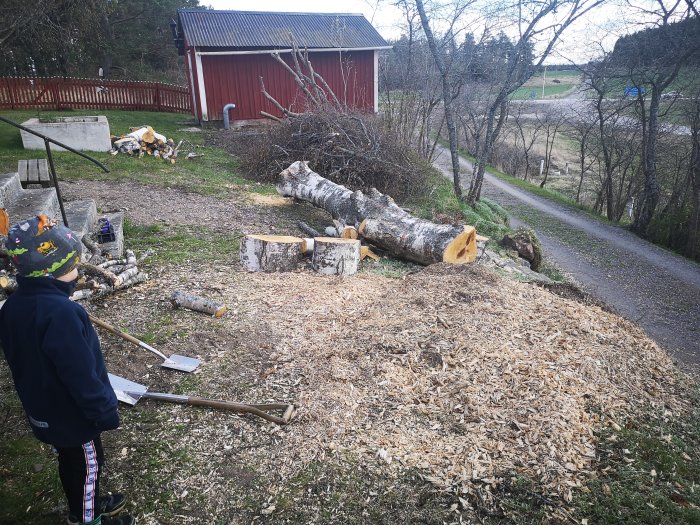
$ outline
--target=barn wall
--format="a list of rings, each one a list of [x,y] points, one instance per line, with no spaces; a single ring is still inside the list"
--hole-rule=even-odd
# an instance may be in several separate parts
[[[205,55],[201,56],[208,114],[209,120],[223,120],[222,108],[226,103],[236,103],[236,108],[229,113],[232,120],[260,119],[260,110],[279,116],[282,114],[262,95],[259,78],[263,78],[267,91],[284,106],[296,111],[303,110],[303,98],[290,74],[268,54],[260,55]],[[341,70],[339,52],[318,52],[309,54],[314,70],[322,76],[340,99],[345,98],[349,106],[366,111],[374,111],[374,51],[357,51],[344,53]],[[284,54],[285,60],[291,60],[290,54]]]

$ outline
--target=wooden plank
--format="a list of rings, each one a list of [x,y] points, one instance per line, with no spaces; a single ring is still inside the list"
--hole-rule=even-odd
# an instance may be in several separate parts
[[[52,183],[49,173],[48,167],[48,163],[47,159],[38,159],[37,162],[39,181],[43,187],[51,187]]]
[[[26,188],[27,180],[27,160],[19,160],[18,163],[18,172],[20,180],[20,182],[23,188]]]
[[[39,183],[39,175],[38,170],[37,159],[28,159],[27,172],[27,184],[35,184]]]

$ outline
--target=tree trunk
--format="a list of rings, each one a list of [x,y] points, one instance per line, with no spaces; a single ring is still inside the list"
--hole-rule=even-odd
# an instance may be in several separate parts
[[[257,235],[246,235],[240,244],[240,259],[243,266],[250,271],[263,271],[268,272],[291,271],[297,268],[305,248],[303,239],[291,236]]]
[[[424,32],[432,55],[440,72],[442,85],[443,99],[443,104],[448,133],[453,173],[453,185],[455,193],[458,199],[462,200],[462,194],[458,145],[458,140],[452,105],[453,101],[452,90],[450,83],[450,68],[445,62],[435,40],[422,0],[416,0],[416,5]]]
[[[373,189],[366,195],[359,191],[353,192],[324,178],[311,170],[305,162],[298,161],[279,174],[277,190],[282,196],[290,196],[307,201],[325,210],[344,223],[358,227],[359,233],[374,244],[400,257],[425,265],[439,262],[460,263],[473,262],[476,258],[476,231],[472,226],[436,224],[413,216],[398,206],[392,198]]]
[[[331,237],[318,237],[314,239],[314,247],[312,259],[312,265],[314,270],[322,274],[331,275],[341,275],[346,276],[351,275],[357,272],[359,266],[360,256],[360,240],[335,238]]]
[[[700,254],[700,101],[695,101],[695,113],[692,125],[692,138],[693,140],[690,167],[689,165],[691,185],[692,208],[688,223],[688,237],[684,253],[689,258],[697,259]]]

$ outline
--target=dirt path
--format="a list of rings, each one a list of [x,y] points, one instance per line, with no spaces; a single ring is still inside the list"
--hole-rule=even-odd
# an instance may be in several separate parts
[[[511,213],[513,226],[525,225],[535,230],[545,249],[546,257],[595,297],[607,304],[623,316],[639,325],[656,341],[669,351],[675,358],[692,368],[700,364],[700,266],[649,243],[621,228],[602,223],[585,214],[536,196],[508,184],[490,174],[486,174],[482,195],[499,203]],[[449,168],[449,153],[444,150],[437,163],[444,170],[446,161]],[[465,173],[471,173],[471,164],[462,158]]]

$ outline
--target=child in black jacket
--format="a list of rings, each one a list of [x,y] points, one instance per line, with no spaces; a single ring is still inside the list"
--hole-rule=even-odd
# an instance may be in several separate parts
[[[0,311],[0,340],[19,396],[33,432],[38,439],[53,446],[58,454],[59,474],[69,507],[68,524],[111,525],[130,525],[135,522],[130,515],[115,517],[124,507],[125,499],[122,494],[99,495],[99,481],[104,458],[100,432],[118,428],[119,424],[116,395],[110,385],[98,338],[85,310],[69,298],[74,288],[81,251],[81,242],[70,229],[48,220],[44,214],[19,223],[9,231],[6,246],[12,261],[18,271],[18,290],[10,296]]]

